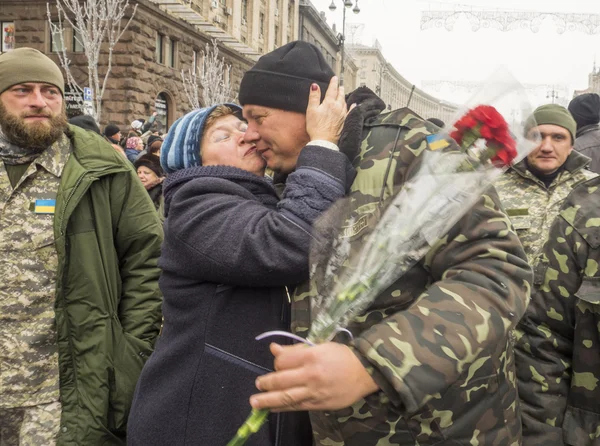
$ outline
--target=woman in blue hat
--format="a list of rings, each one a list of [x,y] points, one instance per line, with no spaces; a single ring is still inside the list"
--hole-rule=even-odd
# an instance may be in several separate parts
[[[256,392],[255,377],[270,371],[273,362],[267,343],[253,340],[263,331],[289,330],[290,288],[308,278],[308,253],[312,238],[311,225],[334,201],[344,196],[355,174],[345,155],[329,148],[309,144],[302,151],[295,171],[289,175],[284,193],[280,200],[270,179],[264,176],[266,164],[254,145],[244,140],[246,125],[238,105],[225,104],[196,110],[179,119],[170,129],[161,149],[161,164],[168,175],[164,184],[165,238],[159,263],[162,273],[160,284],[164,297],[164,324],[161,337],[139,380],[129,421],[128,440],[129,445],[225,445],[250,412],[249,397]],[[270,423],[248,442],[252,445],[312,445],[312,436],[307,413],[271,414]]]

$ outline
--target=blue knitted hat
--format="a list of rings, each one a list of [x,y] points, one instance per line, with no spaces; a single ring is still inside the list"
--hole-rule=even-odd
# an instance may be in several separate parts
[[[160,162],[163,169],[166,173],[171,173],[183,169],[202,165],[200,154],[200,145],[202,138],[205,123],[207,118],[218,105],[197,109],[176,120],[170,128],[161,148]],[[243,111],[240,106],[230,103],[218,104],[225,105],[237,112]]]

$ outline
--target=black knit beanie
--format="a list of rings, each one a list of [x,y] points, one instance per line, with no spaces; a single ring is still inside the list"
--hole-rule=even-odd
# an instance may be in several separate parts
[[[68,122],[73,125],[77,126],[86,130],[89,130],[101,135],[100,129],[98,125],[92,116],[86,115],[79,115],[69,119]]]
[[[595,93],[586,93],[575,98],[569,103],[568,108],[575,120],[577,124],[578,129],[588,125],[598,124],[600,120],[600,96]]]
[[[104,131],[104,135],[108,137],[112,137],[116,135],[116,134],[120,132],[120,130],[118,126],[114,124],[111,123],[106,126]]]
[[[239,96],[239,103],[243,106],[247,104],[264,106],[284,110],[305,113],[307,107],[311,83],[317,83],[320,87],[322,101],[331,79],[335,74],[317,47],[304,41],[293,41],[260,57],[257,63],[248,71],[244,75],[240,85]]]

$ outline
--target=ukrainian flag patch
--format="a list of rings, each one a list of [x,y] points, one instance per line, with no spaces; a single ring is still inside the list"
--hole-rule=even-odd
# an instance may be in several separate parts
[[[55,214],[56,200],[54,199],[37,199],[34,203],[34,207],[33,209],[34,213],[39,214]]]
[[[450,142],[441,134],[431,134],[426,137],[427,143],[431,151],[443,149],[450,146]]]

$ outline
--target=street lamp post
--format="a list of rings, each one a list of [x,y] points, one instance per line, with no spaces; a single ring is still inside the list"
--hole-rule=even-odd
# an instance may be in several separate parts
[[[339,81],[340,87],[344,82],[344,53],[345,31],[346,9],[353,6],[352,0],[342,0],[343,2],[342,30],[342,33],[338,37],[341,55],[341,60],[340,77]],[[358,5],[358,0],[356,0],[353,10],[356,15],[361,11]],[[328,10],[332,11],[332,12],[336,10],[335,0],[332,0]]]
[[[552,88],[551,93],[549,90],[546,97],[547,98],[551,98],[552,100],[552,104],[554,104],[556,99],[560,98],[559,97],[557,90],[556,92],[554,86],[552,86]]]

